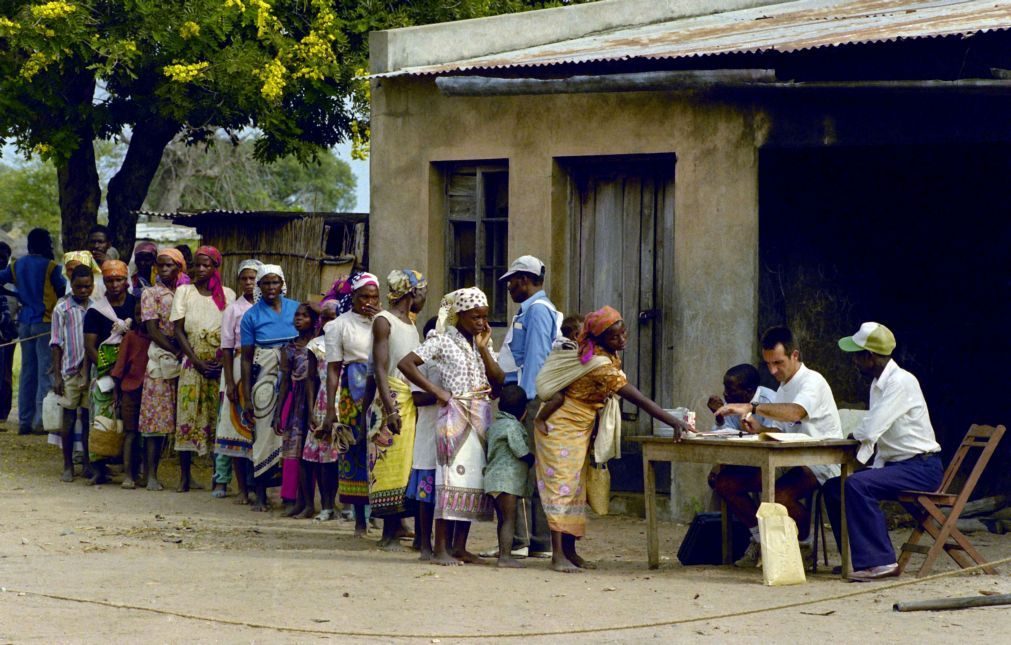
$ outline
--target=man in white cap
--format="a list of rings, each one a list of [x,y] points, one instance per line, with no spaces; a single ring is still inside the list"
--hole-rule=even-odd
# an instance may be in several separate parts
[[[896,344],[893,333],[881,323],[865,322],[855,334],[838,340],[838,345],[843,351],[853,353],[853,362],[863,377],[871,378],[869,411],[851,436],[862,443],[857,456],[862,463],[868,463],[876,451],[872,466],[847,478],[845,490],[847,518],[854,571],[849,577],[854,580],[867,581],[898,575],[898,565],[879,501],[895,499],[898,492],[905,490],[933,491],[939,486],[943,473],[939,445],[936,440],[923,394],[915,376],[900,367],[891,356]],[[826,482],[824,491],[831,522],[838,539],[840,512],[840,487],[838,478]]]
[[[535,256],[525,255],[516,259],[498,281],[505,281],[512,300],[520,306],[512,321],[499,355],[499,363],[506,375],[506,383],[518,384],[525,391],[528,401],[527,424],[529,433],[541,402],[536,399],[536,378],[551,350],[554,339],[559,335],[562,316],[543,290],[545,264]],[[533,496],[525,498],[518,512],[513,547],[513,556],[551,557],[550,533],[536,486],[532,486]]]

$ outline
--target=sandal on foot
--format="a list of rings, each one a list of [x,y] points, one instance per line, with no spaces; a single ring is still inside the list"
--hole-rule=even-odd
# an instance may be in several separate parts
[[[329,509],[324,509],[319,514],[314,517],[314,521],[321,522],[330,521],[335,519],[335,514],[333,510]]]

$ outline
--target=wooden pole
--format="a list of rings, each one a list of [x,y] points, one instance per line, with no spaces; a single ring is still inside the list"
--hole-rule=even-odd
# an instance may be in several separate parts
[[[657,91],[686,92],[818,91],[930,92],[955,91],[966,93],[1002,95],[1011,94],[1011,80],[1001,79],[850,81],[777,81],[774,70],[752,69],[728,69],[724,70],[691,70],[574,76],[563,78],[507,78],[476,76],[446,76],[436,78],[436,86],[445,96],[485,96]]]
[[[893,610],[899,612],[946,610],[1005,605],[1011,604],[1011,594],[1001,594],[999,595],[989,595],[935,599],[930,600],[898,602],[893,605]]]

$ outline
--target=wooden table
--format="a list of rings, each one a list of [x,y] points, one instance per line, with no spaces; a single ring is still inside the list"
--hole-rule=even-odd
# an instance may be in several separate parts
[[[846,518],[844,488],[846,478],[852,473],[856,464],[855,455],[860,443],[852,440],[828,440],[804,442],[784,442],[714,438],[685,439],[679,443],[670,438],[651,436],[627,437],[627,440],[641,443],[644,475],[644,491],[647,525],[648,568],[655,569],[659,567],[659,551],[656,506],[656,491],[654,462],[684,462],[751,466],[761,469],[762,501],[774,503],[776,472],[777,467],[841,464],[841,542],[842,574],[845,578],[850,571],[849,539]],[[722,522],[723,562],[728,565],[732,559],[730,526],[726,504],[721,502]]]

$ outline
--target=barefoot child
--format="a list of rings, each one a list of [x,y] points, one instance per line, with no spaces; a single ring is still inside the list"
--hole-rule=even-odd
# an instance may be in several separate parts
[[[290,504],[284,516],[294,517],[313,510],[314,502],[311,489],[306,492],[305,481],[308,474],[303,467],[302,459],[309,422],[308,388],[313,376],[310,371],[308,345],[315,335],[319,314],[309,302],[303,302],[295,309],[294,326],[299,335],[288,343],[281,353],[279,402],[274,411],[274,427],[282,434],[282,499]]]
[[[411,475],[406,496],[417,503],[416,532],[421,561],[430,561],[433,554],[432,537],[435,497],[436,439],[436,428],[438,421],[439,407],[434,396],[412,383],[411,392],[417,411],[416,435],[413,454]],[[418,367],[422,375],[435,385],[444,387],[438,365],[433,362],[427,362]],[[434,331],[437,319],[433,317],[424,325],[423,336],[427,339]]]
[[[83,428],[87,428],[89,421],[88,379],[87,374],[90,369],[84,349],[83,323],[87,310],[90,306],[94,283],[93,270],[88,266],[78,263],[70,273],[72,294],[58,301],[53,310],[51,345],[53,373],[53,391],[60,396],[63,409],[61,432],[64,467],[61,479],[65,482],[73,482],[73,455],[74,441],[73,430],[79,413]],[[83,465],[86,476],[90,476],[87,446],[83,445],[84,457]]]
[[[114,366],[110,373],[115,381],[114,398],[119,409],[124,431],[124,449],[123,453],[124,479],[121,485],[122,489],[135,489],[141,460],[140,455],[140,444],[138,435],[142,389],[148,361],[148,355],[151,339],[147,334],[144,326],[137,326],[127,333],[123,340]],[[138,300],[134,320],[139,320],[141,315],[141,305]]]
[[[527,486],[529,471],[533,461],[528,434],[522,422],[526,414],[527,401],[525,392],[517,385],[505,385],[502,391],[498,410],[487,432],[487,465],[484,471],[484,490],[494,501],[498,521],[499,567],[519,568],[524,566],[512,557],[511,553],[516,521],[517,501],[531,493]]]

